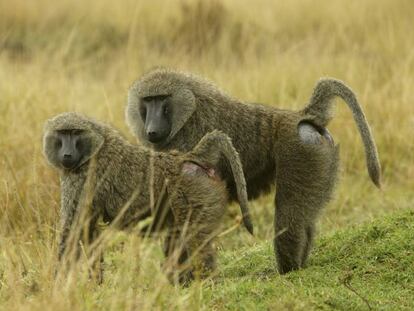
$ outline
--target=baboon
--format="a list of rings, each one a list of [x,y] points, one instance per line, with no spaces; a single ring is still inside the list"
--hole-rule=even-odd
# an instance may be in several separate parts
[[[111,127],[75,113],[63,113],[47,121],[44,128],[44,153],[49,163],[60,170],[61,192],[61,234],[58,257],[61,261],[70,250],[70,242],[79,256],[78,240],[90,246],[98,238],[97,221],[100,216],[106,223],[114,223],[118,229],[126,229],[151,216],[154,218],[152,224],[142,229],[143,233],[148,234],[166,229],[167,233],[164,245],[164,252],[168,262],[172,268],[169,276],[172,281],[186,283],[193,279],[197,272],[202,277],[215,268],[215,252],[211,241],[217,233],[219,223],[228,202],[228,195],[225,183],[220,177],[220,171],[215,168],[222,154],[226,158],[233,172],[244,223],[249,232],[253,233],[248,207],[246,187],[240,159],[228,136],[217,130],[205,135],[191,151],[184,154],[177,152],[161,153],[153,151],[143,146],[131,144]],[[83,215],[84,224],[79,234],[70,241],[75,225],[80,219],[79,215]],[[102,279],[102,272],[98,271],[98,279]]]
[[[279,272],[283,274],[305,265],[314,236],[315,221],[320,210],[330,200],[336,179],[338,163],[338,149],[326,127],[331,119],[332,99],[337,96],[342,98],[352,111],[364,144],[369,175],[374,183],[380,188],[380,165],[374,140],[364,114],[352,90],[339,80],[328,78],[321,79],[317,84],[307,106],[301,111],[292,111],[256,104],[244,103],[226,94],[212,83],[197,76],[168,69],[154,69],[133,83],[129,91],[126,112],[127,122],[134,134],[147,145],[158,151],[163,150],[176,149],[184,152],[190,150],[205,133],[218,129],[229,135],[241,158],[247,185],[249,200],[269,191],[272,185],[276,185],[275,206],[276,204],[274,246]],[[220,170],[225,172],[223,177],[227,182],[232,199],[236,199],[234,184],[227,164],[220,161]]]

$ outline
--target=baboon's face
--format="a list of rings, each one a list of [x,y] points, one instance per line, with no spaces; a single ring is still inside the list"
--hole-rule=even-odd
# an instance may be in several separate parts
[[[57,130],[47,137],[46,141],[50,150],[49,157],[52,163],[66,170],[74,169],[79,166],[84,158],[91,153],[91,147],[92,145],[90,137],[85,130],[74,129]]]
[[[104,132],[98,130],[99,126],[96,122],[92,120],[72,112],[60,114],[51,119],[47,120],[44,127],[43,144],[43,153],[50,164],[60,169],[67,170],[72,170],[77,168],[88,162],[93,156],[97,154],[103,145],[105,140],[104,136]]]
[[[152,96],[141,98],[139,106],[139,110],[140,116],[144,124],[144,130],[146,137],[148,141],[154,144],[161,144],[166,141],[171,131],[171,118],[172,112],[171,96],[167,95],[159,95],[155,96]]]

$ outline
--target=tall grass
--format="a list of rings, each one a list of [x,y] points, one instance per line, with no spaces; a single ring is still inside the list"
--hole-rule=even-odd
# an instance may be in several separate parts
[[[410,0],[324,1],[239,1],[233,0],[217,1],[84,1],[76,0],[0,1],[0,309],[92,309],[96,306],[106,309],[163,309],[206,308],[202,283],[183,290],[170,286],[159,269],[160,253],[157,241],[147,242],[122,234],[115,234],[106,257],[107,275],[103,286],[93,285],[84,274],[74,275],[65,280],[54,280],[53,273],[56,262],[56,243],[59,203],[58,175],[46,165],[41,152],[42,123],[52,115],[64,111],[78,111],[112,123],[132,139],[123,121],[127,87],[142,73],[156,66],[167,66],[198,73],[213,80],[229,93],[244,100],[295,109],[303,108],[318,77],[331,76],[344,80],[355,90],[372,126],[383,168],[384,189],[381,193],[372,186],[366,172],[362,145],[350,113],[339,100],[337,114],[329,129],[341,146],[341,178],[335,198],[327,208],[321,222],[322,233],[401,208],[412,208],[414,197],[412,182],[414,178],[414,99],[412,89],[414,82],[414,33],[412,25],[414,5]],[[272,239],[272,197],[264,197],[251,204],[258,234],[251,240],[242,230],[223,236],[218,248],[232,251],[241,246],[250,246],[261,240]],[[230,227],[238,210],[232,207],[225,225]]]

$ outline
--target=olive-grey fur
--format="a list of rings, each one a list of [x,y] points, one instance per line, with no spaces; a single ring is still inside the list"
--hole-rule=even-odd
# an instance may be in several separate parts
[[[215,254],[211,240],[217,233],[219,223],[229,199],[225,183],[217,175],[209,176],[200,166],[214,171],[221,154],[229,160],[234,171],[246,226],[251,233],[253,229],[248,211],[246,186],[240,160],[228,136],[220,131],[213,131],[203,137],[193,150],[185,154],[177,152],[161,153],[153,151],[143,146],[130,144],[115,130],[107,125],[74,113],[63,113],[47,121],[44,128],[44,153],[49,163],[60,170],[61,192],[61,236],[59,246],[59,259],[63,259],[68,250],[68,240],[75,223],[82,211],[89,208],[85,243],[92,243],[98,235],[96,225],[98,217],[102,216],[105,222],[112,222],[118,217],[117,228],[127,228],[148,217],[153,216],[155,224],[146,228],[145,233],[166,229],[167,233],[164,252],[168,260],[173,260],[172,267],[188,264],[189,257],[194,266],[184,269],[173,269],[169,276],[177,276],[179,281],[185,283],[194,277],[193,272],[206,273],[215,267]],[[72,169],[64,169],[56,159],[56,143],[54,139],[56,132],[63,130],[81,130],[92,146],[91,152],[84,156],[78,166]],[[92,189],[89,207],[82,201],[91,193],[84,189],[88,186]],[[184,171],[184,165],[195,165],[196,169],[189,173]],[[78,249],[76,240],[74,244]]]
[[[343,83],[337,80],[328,78],[319,81],[307,107],[300,111],[290,111],[262,105],[245,103],[226,94],[211,82],[192,74],[166,69],[155,69],[144,75],[133,84],[129,90],[126,117],[128,125],[141,142],[157,150],[177,149],[184,152],[190,150],[204,134],[216,129],[220,130],[229,135],[242,160],[249,198],[253,199],[270,190],[272,185],[276,184],[275,249],[279,271],[285,273],[304,266],[313,240],[314,226],[318,213],[331,197],[336,180],[338,164],[338,147],[334,145],[333,139],[325,127],[329,121],[330,100],[335,96],[341,96],[352,110],[363,140],[367,156],[368,170],[375,185],[380,186],[380,167],[376,147],[364,115],[352,91]],[[146,140],[143,121],[139,113],[140,102],[146,96],[170,95],[171,99],[171,114],[172,130],[166,140],[156,144],[152,144]],[[227,180],[232,199],[236,199],[235,185],[231,182],[227,163],[221,162],[222,170],[227,173],[223,177]]]
[[[319,80],[315,88],[307,106],[303,111],[304,115],[314,116],[311,120],[322,127],[326,127],[332,118],[333,98],[338,97],[342,98],[351,110],[361,136],[365,150],[368,172],[372,180],[377,187],[381,188],[381,168],[378,154],[374,139],[364,113],[353,91],[341,81],[333,78],[324,78]]]

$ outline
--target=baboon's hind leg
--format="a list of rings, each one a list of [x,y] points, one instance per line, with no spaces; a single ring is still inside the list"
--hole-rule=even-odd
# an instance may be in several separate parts
[[[166,269],[167,275],[171,282],[176,284],[187,285],[196,278],[201,279],[206,278],[216,267],[216,253],[211,240],[218,234],[213,230],[215,226],[209,224],[204,226],[201,224],[197,223],[195,224],[180,224],[179,228],[186,228],[185,232],[181,231],[170,232],[165,240],[164,251],[166,258]]]
[[[200,230],[200,228],[195,228],[195,230],[190,230],[188,238],[188,246],[189,254],[193,269],[195,277],[203,279],[207,277],[211,272],[215,270],[216,266],[216,253],[214,248],[212,244],[212,240],[218,232],[214,232],[208,228],[204,228]]]
[[[313,244],[314,237],[315,233],[315,225],[313,224],[308,224],[307,228],[306,229],[306,243],[305,243],[303,252],[302,257],[302,261],[301,266],[303,267],[306,263],[308,257]]]
[[[298,135],[285,142],[284,148],[280,148],[277,160],[275,229],[274,247],[280,273],[284,273],[301,268],[305,264],[312,245],[314,234],[314,226],[320,210],[330,200],[334,187],[337,173],[338,153],[338,148],[333,145],[333,141],[326,129],[318,129],[307,123],[298,127]]]
[[[169,229],[166,237],[164,241],[163,251],[166,258],[164,265],[164,270],[170,282],[174,284],[179,284],[186,285],[190,283],[194,278],[193,273],[189,265],[189,256],[188,251],[183,241],[183,237],[182,233],[178,230],[173,229]]]

